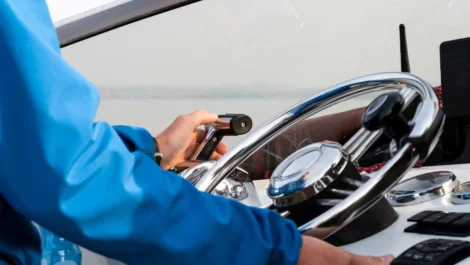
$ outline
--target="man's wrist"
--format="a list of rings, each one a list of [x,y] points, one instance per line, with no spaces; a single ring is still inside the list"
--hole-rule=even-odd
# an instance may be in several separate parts
[[[154,146],[154,152],[155,162],[160,166],[161,166],[161,162],[163,158],[163,154],[161,153],[159,143],[157,137],[151,137],[153,138]]]

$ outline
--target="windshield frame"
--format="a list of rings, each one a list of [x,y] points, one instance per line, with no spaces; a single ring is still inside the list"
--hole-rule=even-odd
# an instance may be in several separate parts
[[[55,23],[56,30],[61,48],[65,47],[104,33],[124,26],[150,17],[198,2],[203,0],[117,0],[110,3],[59,21]]]

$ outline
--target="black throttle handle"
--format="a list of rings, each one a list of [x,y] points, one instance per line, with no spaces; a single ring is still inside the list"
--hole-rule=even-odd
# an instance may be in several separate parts
[[[389,93],[383,94],[376,98],[366,109],[363,116],[363,124],[364,128],[373,131],[384,128],[386,133],[399,144],[400,140],[410,132],[411,128],[403,114],[404,102],[403,96],[398,92],[391,92]]]
[[[222,140],[224,136],[235,136],[242,135],[247,133],[251,130],[253,125],[252,120],[249,116],[242,114],[226,114],[217,116],[220,117],[215,124],[206,125],[206,134],[204,139],[196,151],[193,156],[193,160],[205,161],[210,159],[213,153],[218,145]]]
[[[242,114],[226,114],[217,116],[219,117],[217,122],[213,125],[208,126],[216,126],[218,131],[223,132],[224,136],[235,136],[242,135],[247,133],[251,130],[252,126],[252,120],[249,116]]]

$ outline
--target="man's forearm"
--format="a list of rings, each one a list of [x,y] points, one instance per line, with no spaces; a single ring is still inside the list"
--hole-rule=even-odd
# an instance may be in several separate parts
[[[162,170],[142,150],[130,151],[115,128],[106,123],[94,122],[99,100],[96,88],[64,61],[61,56],[53,25],[50,20],[45,2],[39,0],[0,1],[0,71],[4,74],[0,80],[0,162],[0,193],[15,210],[50,230],[94,251],[131,264],[235,264],[296,264],[301,240],[295,224],[270,211],[245,207],[237,202],[197,191],[189,182],[172,173]]]

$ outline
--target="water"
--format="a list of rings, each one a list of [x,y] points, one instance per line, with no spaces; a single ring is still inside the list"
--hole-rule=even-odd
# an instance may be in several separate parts
[[[75,244],[62,238],[43,228],[41,228],[42,238],[42,258],[41,265],[82,265],[82,254],[80,248]]]

